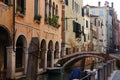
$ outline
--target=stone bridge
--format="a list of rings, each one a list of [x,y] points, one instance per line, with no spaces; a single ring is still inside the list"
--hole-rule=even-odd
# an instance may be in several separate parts
[[[103,61],[108,60],[112,60],[113,58],[107,55],[102,53],[92,52],[81,52],[83,53],[79,52],[78,53],[74,53],[70,55],[68,55],[64,57],[63,57],[60,59],[58,61],[55,66],[58,64],[59,64],[63,67],[67,65],[72,62],[73,62],[73,63],[78,61],[84,58],[85,57],[92,57],[99,58]]]
[[[116,59],[115,59],[108,55],[102,53],[92,52],[81,52],[83,53],[77,52],[79,53],[73,53],[75,54],[68,55],[58,60],[59,61],[55,64],[60,64],[61,66],[62,67],[63,67],[70,63],[71,62],[77,61],[84,58],[85,57],[93,57],[98,58],[106,62],[100,64],[100,65],[96,67],[96,69],[92,71],[88,71],[88,75],[82,78],[85,78],[83,79],[79,79],[81,80],[85,80],[89,78],[89,80],[108,80],[108,76],[109,78],[111,74],[115,69],[116,71]]]

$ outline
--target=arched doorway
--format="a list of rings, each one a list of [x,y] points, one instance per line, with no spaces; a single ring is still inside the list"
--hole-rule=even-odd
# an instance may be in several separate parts
[[[57,42],[56,41],[55,45],[54,58],[54,59],[58,59],[59,57],[59,43]]]
[[[52,55],[53,47],[53,43],[51,39],[48,44],[48,48],[47,57],[47,67],[52,67]]]
[[[16,45],[16,54],[15,61],[16,59],[15,63],[16,62],[15,66],[16,70],[15,68],[16,72],[19,72],[24,71],[25,65],[25,50],[27,49],[25,49],[27,46],[27,41],[24,35],[20,35],[17,40]]]
[[[43,39],[41,42],[40,48],[39,59],[38,63],[39,61],[39,68],[45,68],[45,59],[46,47],[46,41]]]
[[[8,30],[1,26],[0,27],[0,71],[6,70],[7,68],[7,54],[6,47],[11,45],[12,43],[10,36],[10,34]]]

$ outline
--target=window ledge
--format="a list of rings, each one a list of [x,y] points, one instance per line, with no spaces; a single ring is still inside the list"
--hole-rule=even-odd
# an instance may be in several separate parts
[[[38,20],[33,20],[37,23],[40,24],[40,21]]]
[[[16,12],[16,16],[18,16],[23,18],[25,15],[19,12]]]

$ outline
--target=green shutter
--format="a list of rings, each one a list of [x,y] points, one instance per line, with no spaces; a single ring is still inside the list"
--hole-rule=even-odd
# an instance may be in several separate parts
[[[82,8],[82,17],[84,17],[84,8]]]
[[[24,0],[24,15],[26,12],[26,0]]]
[[[38,0],[34,0],[34,16],[37,15],[38,15]]]
[[[73,22],[73,32],[77,31],[76,30],[76,24],[74,20]]]

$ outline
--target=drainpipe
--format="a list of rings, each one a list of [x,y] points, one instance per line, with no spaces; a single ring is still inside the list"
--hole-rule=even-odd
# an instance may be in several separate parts
[[[15,0],[13,0],[13,50],[15,53],[15,32],[16,34],[15,27]]]

